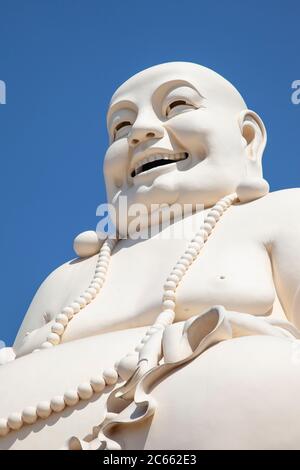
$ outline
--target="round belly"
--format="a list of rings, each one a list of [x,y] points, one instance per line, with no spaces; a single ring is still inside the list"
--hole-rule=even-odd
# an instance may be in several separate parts
[[[300,449],[300,347],[288,340],[264,336],[251,336],[225,341],[214,346],[192,361],[176,369],[153,386],[150,395],[157,401],[154,416],[136,424],[128,424],[115,428],[111,437],[121,444],[124,449]],[[111,365],[131,348],[132,343],[138,341],[144,331],[140,329],[123,332],[118,332],[61,345],[53,350],[29,355],[0,368],[0,413],[1,417],[57,395],[85,380],[100,369]],[[103,420],[106,401],[110,392],[109,388],[104,392],[50,417],[12,432],[0,440],[0,449],[60,449],[72,434],[82,439],[89,437],[92,427],[100,424]]]
[[[71,389],[76,389],[80,383],[85,382],[105,369],[113,367],[115,362],[134,349],[145,332],[144,328],[133,329],[115,332],[62,344],[50,350],[45,350],[22,357],[12,362],[0,367],[0,418],[6,418],[11,412],[21,412],[25,407],[36,406],[39,402],[46,401]],[[68,407],[59,413],[54,413],[46,419],[39,419],[35,424],[23,426],[19,431],[11,431],[6,437],[0,437],[0,449],[61,449],[68,438],[75,434],[83,439],[90,434],[94,426],[102,422],[107,398],[113,387],[106,387],[103,392],[94,394],[91,399],[82,401],[72,407]]]
[[[127,425],[115,429],[114,436],[127,449],[135,449],[138,443],[139,448],[149,449],[300,449],[300,347],[287,340],[263,336],[251,336],[225,341],[213,347],[191,362],[175,370],[153,387],[150,395],[156,400],[156,410],[153,417],[139,423]]]

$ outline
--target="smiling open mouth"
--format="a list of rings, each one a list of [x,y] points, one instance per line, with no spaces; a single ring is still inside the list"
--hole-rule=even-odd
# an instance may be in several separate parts
[[[144,159],[140,162],[136,166],[131,173],[131,177],[134,177],[151,169],[161,166],[166,165],[177,162],[181,160],[186,160],[188,157],[188,153],[179,153],[177,154],[163,154],[153,155]]]

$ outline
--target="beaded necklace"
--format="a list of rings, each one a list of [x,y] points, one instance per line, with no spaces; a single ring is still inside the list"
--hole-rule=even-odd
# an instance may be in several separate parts
[[[161,356],[157,346],[161,344],[161,338],[166,327],[172,324],[175,318],[176,296],[176,290],[186,272],[198,256],[201,250],[217,223],[224,213],[237,199],[237,194],[233,193],[221,199],[213,206],[204,219],[203,223],[192,239],[167,278],[163,287],[162,308],[154,323],[146,332],[139,344],[135,347],[134,352],[127,355],[115,364],[114,368],[105,369],[102,374],[91,377],[90,381],[79,384],[77,389],[68,390],[62,395],[57,396],[48,401],[43,401],[34,406],[27,407],[21,412],[11,413],[7,418],[0,418],[0,436],[5,436],[12,430],[18,430],[25,424],[32,424],[39,418],[45,419],[53,412],[59,413],[67,406],[75,406],[79,400],[88,400],[96,393],[102,392],[105,387],[113,385],[120,379],[127,382],[134,376],[136,381],[148,370],[158,364]],[[44,349],[52,348],[60,343],[68,324],[77,313],[85,308],[99,293],[105,281],[112,252],[117,243],[117,239],[106,239],[101,248],[98,257],[95,271],[89,287],[69,305],[63,308],[61,312],[55,317],[55,321],[51,328],[51,332],[40,348],[32,352],[37,352]]]

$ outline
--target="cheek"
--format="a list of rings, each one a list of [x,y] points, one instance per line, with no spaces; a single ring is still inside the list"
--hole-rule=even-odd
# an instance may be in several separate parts
[[[180,143],[184,148],[191,151],[196,154],[200,153],[202,154],[208,151],[211,128],[210,117],[206,111],[201,109],[184,113],[183,113],[173,118],[167,123],[166,127]]]
[[[128,147],[127,140],[121,139],[110,146],[107,151],[105,155],[103,168],[105,179],[107,184],[113,184],[114,186],[118,186],[122,185],[125,180],[127,176],[128,160]]]

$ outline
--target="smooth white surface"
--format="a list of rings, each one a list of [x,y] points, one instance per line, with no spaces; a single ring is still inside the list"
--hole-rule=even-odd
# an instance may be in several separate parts
[[[99,295],[70,321],[62,337],[62,344],[45,351],[29,354],[46,341],[58,313],[87,289],[95,270],[96,256],[70,261],[54,271],[40,287],[26,315],[14,344],[17,359],[0,367],[0,416],[4,417],[58,396],[85,383],[101,369],[107,369],[133,349],[161,311],[162,288],[168,275],[194,233],[190,220],[198,227],[208,209],[226,194],[240,191],[242,203],[231,206],[217,224],[212,234],[176,291],[176,323],[207,311],[212,305],[222,305],[227,309],[275,320],[287,320],[300,327],[300,252],[299,247],[300,225],[300,189],[293,189],[266,194],[268,189],[262,177],[261,160],[266,141],[266,131],[259,116],[248,109],[236,90],[220,76],[209,70],[193,64],[171,63],[149,69],[131,78],[113,96],[108,115],[111,143],[105,156],[104,169],[109,201],[116,205],[120,195],[127,195],[130,203],[142,202],[149,207],[154,203],[204,204],[207,210],[184,220],[185,238],[164,240],[157,236],[143,241],[121,240],[113,252],[103,287]],[[290,340],[265,336],[228,340],[213,347],[162,381],[152,392],[158,404],[149,432],[146,421],[140,422],[138,433],[129,425],[122,437],[124,448],[298,448],[300,379]],[[73,433],[82,439],[102,421],[108,389],[102,395],[86,400],[36,423],[11,432],[0,440],[1,448],[60,448]],[[132,178],[131,171],[146,158],[161,154],[176,154],[189,153],[188,159],[151,169]],[[95,234],[89,232],[79,236],[73,243],[79,256],[96,253]],[[87,384],[79,389],[86,398],[90,392]],[[171,108],[170,103],[183,100],[188,104]],[[123,121],[131,123],[117,131],[115,127]],[[169,431],[181,429],[175,434]]]

